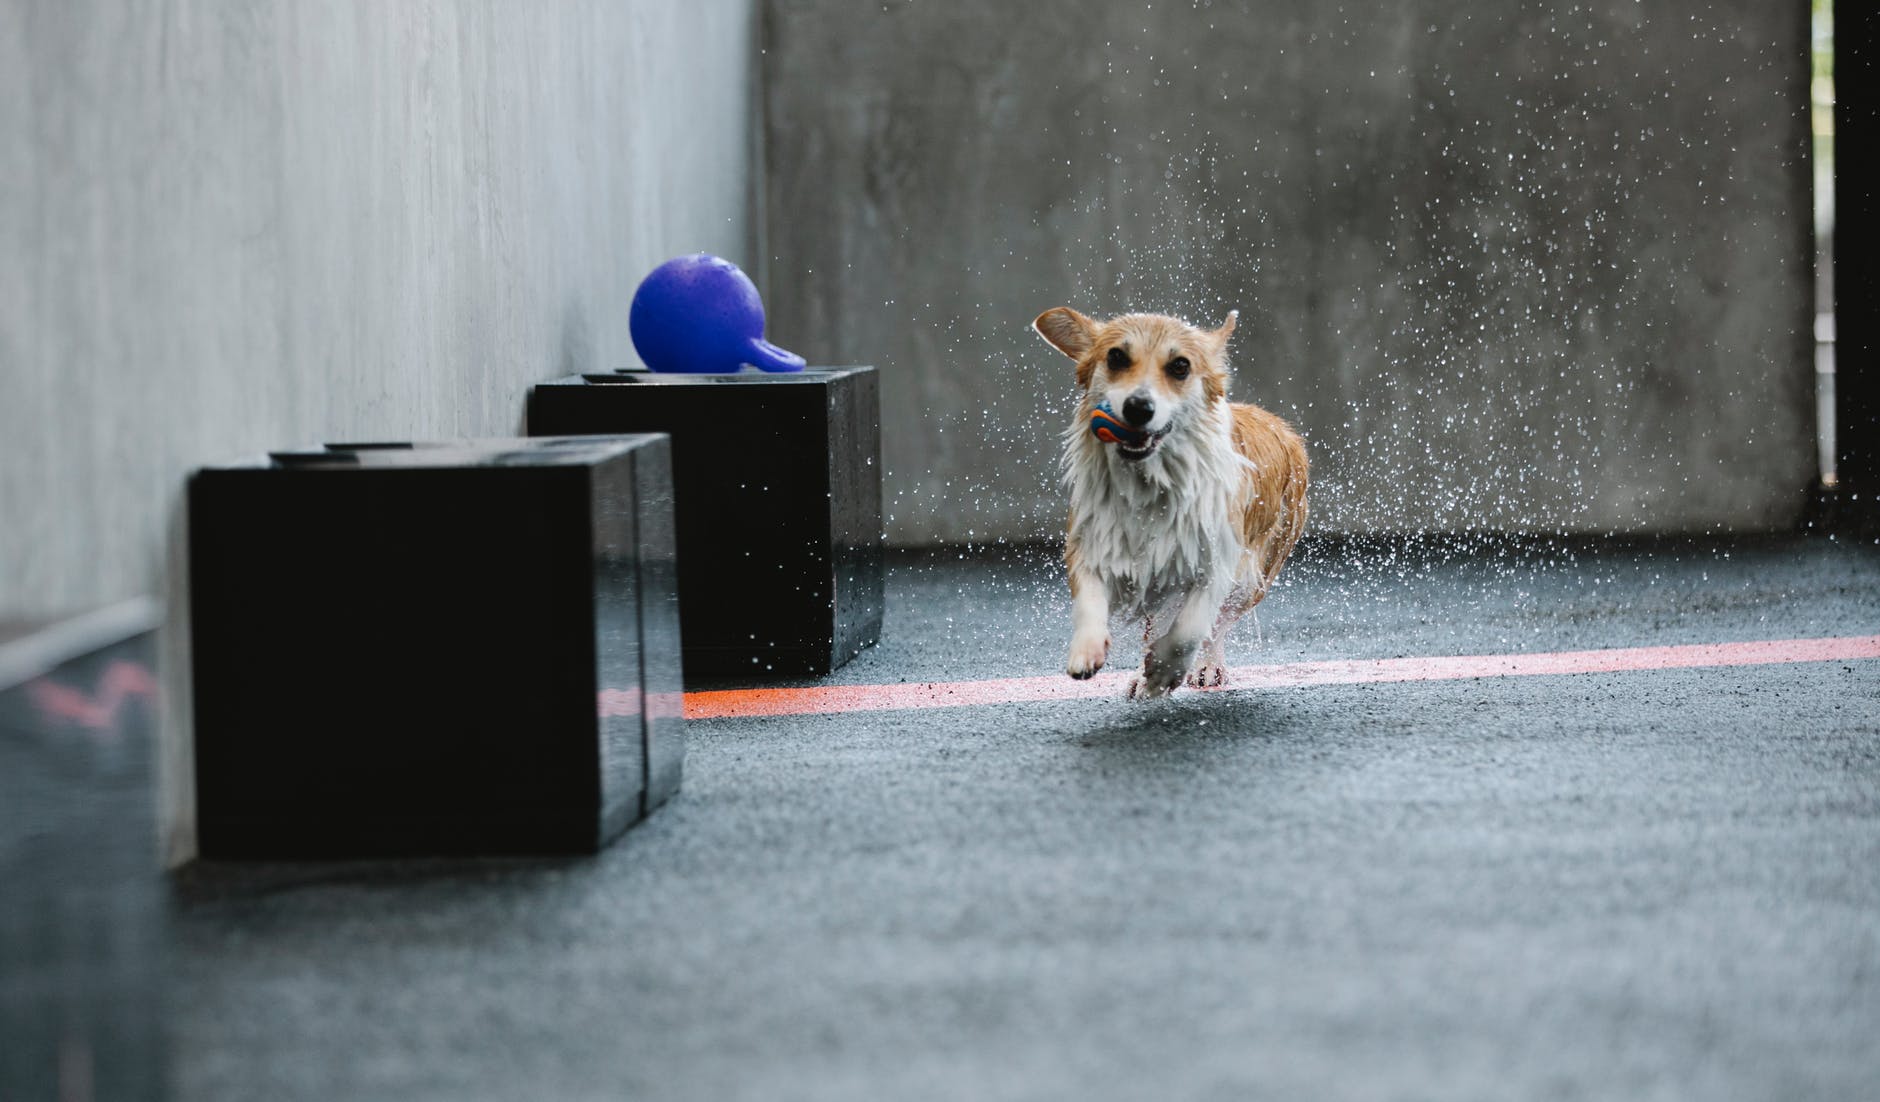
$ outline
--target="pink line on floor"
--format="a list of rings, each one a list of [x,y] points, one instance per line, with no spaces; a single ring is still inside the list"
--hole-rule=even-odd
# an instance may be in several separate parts
[[[1858,660],[1880,658],[1880,635],[1514,654],[1322,661],[1231,668],[1227,690],[1448,680],[1492,677],[1560,675]],[[1087,681],[1075,681],[1062,674],[973,681],[701,691],[685,693],[684,712],[687,719],[829,714],[865,711],[917,710],[992,704],[1088,699],[1121,696],[1130,674],[1112,671]]]
[[[158,683],[151,669],[135,662],[120,660],[111,663],[99,678],[95,692],[89,692],[45,677],[28,682],[27,690],[38,709],[46,715],[99,731],[109,731],[118,724],[120,713],[129,701],[140,698],[153,698],[158,691]]]

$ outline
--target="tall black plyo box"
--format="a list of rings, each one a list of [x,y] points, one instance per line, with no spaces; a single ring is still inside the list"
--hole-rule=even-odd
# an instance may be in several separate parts
[[[645,436],[329,446],[198,471],[188,488],[190,589],[199,846],[209,858],[306,858],[595,852],[678,790],[684,751],[669,441]]]
[[[673,438],[685,668],[687,676],[822,675],[840,666],[879,638],[883,605],[878,377],[871,366],[772,374],[684,375],[632,371],[571,376],[533,387],[528,406],[529,433],[555,435],[659,431]]]

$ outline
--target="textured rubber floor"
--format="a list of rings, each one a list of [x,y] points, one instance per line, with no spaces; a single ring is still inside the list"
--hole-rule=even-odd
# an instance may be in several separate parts
[[[1113,698],[694,721],[683,794],[598,860],[199,869],[183,877],[182,958],[175,1021],[180,1098],[261,1098],[1851,1098],[1880,1078],[1880,660],[1855,660],[1255,689],[1133,705]],[[1234,665],[1503,655],[1867,635],[1880,632],[1880,553],[1821,540],[1697,544],[1312,544],[1229,655]],[[1068,605],[1047,552],[1014,549],[898,558],[890,574],[888,637],[826,683],[870,685],[1051,675],[1063,657]]]

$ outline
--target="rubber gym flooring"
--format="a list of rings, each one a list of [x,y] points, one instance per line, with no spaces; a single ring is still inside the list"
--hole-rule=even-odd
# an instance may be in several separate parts
[[[596,859],[193,868],[180,877],[172,1025],[177,1096],[192,1099],[1564,1098],[1873,1098],[1880,1068],[1880,650],[1880,550],[1815,537],[1733,541],[1376,540],[1308,543],[1228,655],[1252,686],[1149,702],[1056,695],[1069,605],[1049,549],[999,547],[892,557],[884,641],[823,683],[855,691],[793,698],[800,713],[691,721],[684,793]],[[992,682],[949,702],[919,685]]]

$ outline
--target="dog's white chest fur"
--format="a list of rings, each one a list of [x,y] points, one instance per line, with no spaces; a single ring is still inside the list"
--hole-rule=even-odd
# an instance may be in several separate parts
[[[1224,594],[1231,586],[1242,550],[1234,525],[1232,502],[1245,476],[1245,463],[1232,446],[1229,413],[1225,401],[1218,401],[1200,417],[1171,431],[1151,458],[1131,463],[1089,433],[1086,418],[1079,418],[1066,437],[1063,478],[1071,499],[1072,524],[1078,544],[1079,561],[1104,583],[1118,611],[1153,612],[1164,601],[1199,585]]]

